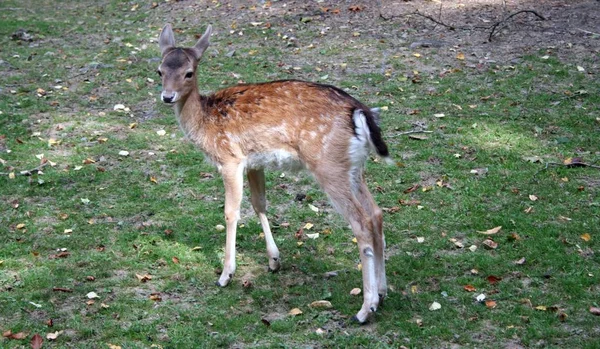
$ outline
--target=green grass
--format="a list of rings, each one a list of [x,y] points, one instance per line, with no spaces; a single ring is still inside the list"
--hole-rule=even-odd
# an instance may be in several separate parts
[[[395,58],[390,76],[382,75],[380,61],[368,72],[354,68],[362,64],[349,47],[331,44],[310,25],[281,25],[294,19],[282,18],[267,30],[240,23],[244,36],[229,33],[231,23],[210,18],[219,32],[201,65],[201,90],[208,92],[241,80],[249,82],[283,78],[327,79],[374,106],[386,106],[382,119],[385,138],[401,166],[391,167],[369,160],[367,178],[380,206],[386,209],[384,221],[388,251],[389,297],[369,325],[356,327],[348,322],[363,300],[348,293],[361,285],[357,251],[351,232],[307,175],[275,172],[267,175],[269,214],[283,258],[283,270],[276,274],[267,273],[264,240],[249,203],[244,201],[238,240],[238,269],[233,284],[222,290],[214,286],[223,256],[224,234],[214,228],[223,222],[223,188],[217,172],[192,145],[183,140],[171,109],[156,102],[160,87],[155,73],[159,53],[155,40],[168,7],[183,12],[185,5],[161,3],[157,11],[144,2],[109,2],[103,7],[73,1],[38,7],[11,1],[0,4],[2,79],[0,106],[0,204],[0,331],[26,332],[27,340],[0,339],[0,347],[25,347],[33,334],[63,331],[55,341],[45,341],[44,347],[108,347],[109,343],[127,348],[220,346],[279,347],[448,347],[452,345],[492,348],[511,342],[525,347],[595,347],[600,328],[588,307],[597,306],[600,289],[599,171],[594,168],[545,165],[578,156],[595,165],[600,153],[598,80],[591,74],[578,72],[575,64],[534,52],[512,67],[498,65],[477,71],[460,65],[444,75],[422,73],[418,84],[404,73],[414,70],[409,61]],[[310,221],[321,237],[298,245],[293,233]],[[186,31],[177,36],[190,45],[205,26],[171,20]],[[18,172],[39,166],[39,153],[56,165],[43,168],[43,175],[20,176]],[[430,132],[423,141],[401,134],[417,122]],[[486,250],[482,231],[498,226],[503,229],[491,237],[499,247]],[[10,40],[10,35],[21,27],[34,36],[33,43]],[[279,37],[291,27],[301,42],[299,50]],[[333,310],[311,310],[309,302],[330,299]],[[481,292],[497,304],[492,310],[474,299]],[[186,9],[188,18],[203,17],[203,11]],[[304,203],[294,200],[298,192],[310,196]],[[366,34],[354,39],[358,45],[369,43]],[[113,106],[121,103],[131,111],[115,112]],[[136,275],[150,274],[152,279],[142,284]],[[335,269],[339,275],[328,280],[322,275]],[[304,312],[296,317],[286,315],[294,307]],[[434,300],[443,306],[439,311],[428,310]],[[308,208],[307,201],[321,209],[319,216]],[[100,297],[89,303],[86,294],[93,291]],[[417,183],[422,187],[410,193],[403,192]],[[471,285],[478,290],[468,293],[463,286]],[[347,62],[348,68],[342,71],[336,64]],[[525,160],[538,155],[542,163]],[[490,284],[490,274],[502,279]],[[69,253],[65,258],[56,257],[63,250]],[[458,249],[450,238],[465,245]],[[149,299],[155,292],[162,300]],[[303,49],[314,41],[315,49]],[[234,57],[224,55],[235,48]]]

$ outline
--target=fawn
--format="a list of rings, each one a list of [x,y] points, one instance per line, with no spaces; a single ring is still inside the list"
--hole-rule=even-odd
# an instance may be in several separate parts
[[[269,269],[276,272],[280,267],[280,254],[272,235],[266,213],[265,181],[264,168],[305,168],[309,170],[331,201],[336,210],[348,221],[357,240],[362,268],[364,301],[361,310],[352,318],[360,323],[367,321],[370,313],[374,312],[387,293],[384,253],[385,243],[382,228],[382,213],[369,191],[364,178],[364,165],[371,149],[384,159],[390,161],[387,145],[383,141],[378,123],[379,109],[371,109],[338,88],[332,86],[295,80],[287,80],[232,86],[205,97],[199,94],[196,75],[198,62],[209,45],[212,29],[210,25],[194,46],[187,48],[176,47],[172,27],[167,23],[158,38],[162,59],[158,72],[162,80],[162,102],[173,104],[178,122],[186,137],[201,149],[222,175],[225,191],[226,244],[223,271],[216,284],[224,288],[231,281],[236,267],[235,257],[236,231],[243,191],[243,178],[245,172],[249,184],[252,205],[261,223],[266,242]]]

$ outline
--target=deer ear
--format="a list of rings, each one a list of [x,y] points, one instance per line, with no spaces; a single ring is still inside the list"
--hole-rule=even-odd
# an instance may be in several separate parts
[[[210,43],[210,37],[212,33],[212,26],[210,25],[209,24],[205,32],[195,45],[193,48],[194,54],[196,59],[199,60],[203,54],[204,52],[208,47]]]
[[[169,49],[175,47],[175,41],[173,32],[172,28],[170,24],[166,24],[162,30],[160,35],[159,38],[159,45],[161,52],[162,56]]]

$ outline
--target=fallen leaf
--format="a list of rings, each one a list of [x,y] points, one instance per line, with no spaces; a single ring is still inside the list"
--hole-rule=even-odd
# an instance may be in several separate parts
[[[348,8],[348,10],[351,12],[358,12],[363,10],[363,6],[357,5],[353,5]]]
[[[542,161],[542,159],[538,156],[532,156],[528,157],[523,157],[523,161],[524,160],[528,162],[535,163],[541,163]]]
[[[152,176],[151,175],[150,180],[151,182],[157,184],[158,184],[156,177]]]
[[[477,250],[477,246],[476,245],[472,245],[468,248],[471,252],[475,252]]]
[[[441,304],[437,302],[434,302],[430,305],[429,310],[431,311],[435,311],[441,309]]]
[[[317,308],[328,309],[333,307],[331,303],[331,302],[324,300],[318,300],[320,301],[315,301],[309,304],[310,307],[313,308]]]
[[[360,294],[361,293],[361,289],[359,288],[353,288],[350,292],[351,295],[355,296]]]
[[[473,286],[469,284],[463,287],[465,291],[470,292],[475,292],[476,290],[477,289]]]
[[[172,260],[174,264],[179,264],[179,259],[176,257],[172,257]]]
[[[86,296],[89,299],[99,298],[100,297],[96,293],[92,291],[92,292],[87,293]]]
[[[589,310],[590,313],[597,316],[600,316],[600,308],[598,307],[590,307]]]
[[[19,332],[12,334],[12,332],[8,338],[11,339],[20,340],[26,338],[27,336],[27,334],[23,332]]]
[[[120,151],[119,151],[118,155],[123,156],[128,156],[129,154],[129,152],[124,150]]]
[[[39,349],[41,348],[43,344],[43,340],[42,336],[37,333],[35,333],[32,338],[30,342],[32,349]]]
[[[318,335],[323,335],[327,332],[321,328],[319,328],[314,332]]]
[[[538,305],[540,306],[536,306],[535,309],[541,311],[546,311],[547,309],[547,307],[542,305]]]
[[[53,340],[57,339],[59,335],[63,333],[63,331],[56,331],[52,333],[47,333],[46,338],[49,340]]]
[[[492,249],[492,250],[497,248],[498,246],[498,244],[492,240],[490,239],[485,239],[482,244],[488,249]]]
[[[479,231],[479,233],[487,235],[490,235],[498,233],[501,230],[502,226],[497,226],[497,227],[484,231]]]
[[[108,345],[109,349],[122,349],[122,347],[117,345],[114,345],[109,343]]]
[[[140,282],[144,283],[148,281],[152,280],[152,276],[148,274],[141,275],[136,273],[136,276]]]
[[[225,230],[225,226],[224,226],[220,224],[219,224],[215,226],[215,230],[220,232],[221,231]]]
[[[476,296],[476,300],[479,302],[481,302],[485,300],[486,298],[485,294],[478,294],[480,295]]]
[[[20,223],[16,225],[16,229],[20,230],[25,228],[26,225],[24,223]]]
[[[525,257],[524,257],[520,259],[516,261],[515,260],[515,264],[519,265],[523,265],[526,261]]]
[[[492,300],[486,300],[485,303],[486,307],[490,309],[492,309],[496,308],[497,304],[496,301]]]
[[[315,233],[313,234],[306,234],[307,237],[311,239],[315,239],[319,238],[320,233],[319,235],[319,233]]]
[[[157,131],[156,130],[156,134],[160,136],[162,136],[166,135],[166,131],[162,129]]]
[[[288,313],[288,315],[295,316],[299,315],[303,313],[299,308],[295,308],[291,309]]]
[[[581,235],[580,238],[585,241],[588,242],[591,240],[591,235],[589,233],[585,233]]]
[[[456,55],[456,58],[459,60],[465,60],[465,56],[464,53],[460,52]]]
[[[308,207],[313,211],[317,213],[319,212],[319,208],[318,208],[311,204],[308,204]]]
[[[489,275],[487,278],[488,282],[493,285],[502,280],[502,278],[493,275]]]
[[[539,198],[535,195],[530,194],[529,197],[530,200],[533,201],[537,201],[538,199]]]
[[[568,316],[566,313],[562,312],[561,311],[558,315],[558,318],[560,322],[565,322]]]
[[[423,237],[417,237],[416,239],[418,243],[423,243],[425,240],[425,238]]]
[[[420,188],[420,185],[418,184],[416,184],[411,187],[403,191],[404,194],[407,194],[413,192],[419,188]]]
[[[149,297],[150,300],[157,301],[162,301],[162,297],[161,297],[160,293],[151,293]]]

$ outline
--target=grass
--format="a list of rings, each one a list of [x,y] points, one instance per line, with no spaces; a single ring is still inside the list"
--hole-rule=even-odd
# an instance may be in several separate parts
[[[544,166],[580,155],[590,165],[599,158],[599,83],[592,74],[578,71],[575,64],[534,52],[514,66],[493,65],[477,70],[457,63],[453,70],[434,66],[434,73],[421,73],[414,83],[410,58],[399,55],[388,75],[382,74],[380,61],[369,72],[357,68],[363,61],[344,48],[316,35],[311,23],[282,25],[260,30],[248,25],[243,36],[229,33],[230,22],[212,23],[221,29],[201,66],[201,90],[207,92],[236,82],[293,77],[335,83],[373,106],[387,106],[382,118],[385,137],[400,166],[392,167],[369,161],[367,178],[385,215],[390,295],[370,325],[359,327],[348,323],[362,301],[348,292],[361,284],[357,253],[350,230],[307,175],[271,172],[267,178],[270,217],[283,258],[283,271],[268,274],[262,229],[245,201],[238,240],[238,271],[233,284],[222,290],[213,286],[223,257],[224,235],[214,227],[223,223],[223,188],[218,174],[189,143],[183,141],[171,110],[155,101],[160,87],[154,72],[159,61],[155,38],[163,23],[164,7],[181,14],[185,5],[160,3],[158,11],[141,2],[109,2],[102,8],[71,2],[19,11],[22,1],[1,3],[0,157],[3,161],[0,179],[0,304],[1,330],[27,334],[27,340],[0,338],[1,347],[23,347],[34,333],[62,331],[56,340],[44,343],[45,347],[106,347],[111,344],[129,348],[222,347],[449,347],[453,345],[493,348],[508,345],[552,347],[596,347],[600,326],[588,309],[597,305],[600,288],[598,170],[590,167]],[[299,245],[293,234],[308,222],[322,236]],[[278,35],[293,27],[302,43],[315,42],[314,51],[289,44]],[[56,165],[45,167],[43,175],[20,176],[18,172],[39,166],[39,153]],[[401,134],[416,123],[433,133],[419,141]],[[205,26],[179,23],[187,45]],[[481,232],[502,225],[500,232],[490,237],[499,247],[486,250]],[[32,43],[9,39],[20,27],[35,37]],[[329,299],[335,308],[323,311],[309,308],[309,302]],[[474,300],[479,293],[496,302],[495,307]],[[303,315],[287,316],[291,308],[301,308]],[[113,111],[114,104],[124,104],[130,111]],[[152,279],[142,283],[136,275],[150,274]],[[439,311],[428,310],[433,301],[442,304]],[[327,279],[322,274],[336,270],[338,276]],[[362,35],[355,45],[365,45],[369,39]],[[294,199],[298,193],[308,195],[302,203]],[[309,203],[319,208],[319,216],[307,207]],[[88,300],[87,293],[95,292],[100,298]],[[527,161],[536,155],[541,162]],[[224,54],[235,49],[233,58]]]

